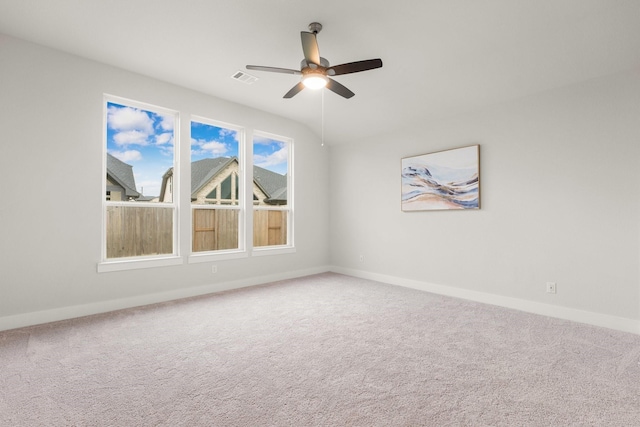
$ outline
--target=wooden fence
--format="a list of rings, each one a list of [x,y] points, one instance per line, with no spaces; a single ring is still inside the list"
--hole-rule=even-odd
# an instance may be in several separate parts
[[[283,245],[287,244],[287,212],[276,210],[254,210],[253,226],[254,230],[253,237],[253,243],[254,247],[267,246]]]
[[[173,253],[173,208],[129,206],[107,206],[106,222],[107,226],[107,258],[114,258],[168,254]],[[238,219],[239,211],[234,209],[193,209],[192,252],[238,249]],[[256,247],[282,245],[287,244],[287,212],[275,210],[254,210],[254,223],[253,245]]]
[[[239,211],[234,209],[193,209],[192,251],[196,252],[217,250],[234,249],[238,248],[238,217]]]
[[[193,209],[193,223],[192,252],[221,250],[238,248],[238,210],[220,209]],[[287,212],[272,210],[257,210],[253,211],[254,222],[253,247],[279,245],[285,245],[287,241]]]
[[[106,217],[107,231],[106,240],[107,258],[114,258],[163,254],[173,254],[173,208],[126,206],[107,206]]]

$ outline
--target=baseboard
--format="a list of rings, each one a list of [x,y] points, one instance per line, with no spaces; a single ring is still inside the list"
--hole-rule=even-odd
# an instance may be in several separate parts
[[[640,321],[603,314],[540,303],[525,300],[430,283],[393,276],[334,266],[323,266],[314,268],[292,271],[196,287],[119,299],[15,315],[0,317],[0,331],[13,329],[124,309],[219,292],[311,275],[330,271],[351,276],[424,291],[503,307],[546,316],[568,320],[637,334],[640,334]]]
[[[0,317],[0,331],[13,329],[97,314],[123,309],[158,303],[236,289],[316,274],[330,271],[328,265],[314,268],[298,270],[219,283],[196,287],[119,299],[53,309],[9,316]]]
[[[386,275],[336,266],[331,266],[330,271],[351,276],[424,291],[488,304],[546,316],[632,333],[640,335],[640,321],[598,313],[530,301],[509,297],[469,290]]]

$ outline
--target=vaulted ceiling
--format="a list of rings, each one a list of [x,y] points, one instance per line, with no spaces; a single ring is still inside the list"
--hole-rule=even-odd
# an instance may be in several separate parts
[[[355,141],[402,127],[458,115],[476,109],[593,78],[635,69],[640,74],[640,0],[328,0],[318,1],[296,0],[1,0],[0,5],[0,32],[152,77],[296,120],[321,133],[322,93],[305,90],[290,100],[282,96],[299,81],[299,76],[250,71],[259,80],[249,86],[230,77],[250,64],[298,69],[303,56],[300,35],[312,21],[320,22],[324,27],[318,35],[320,54],[334,64],[380,57],[385,65],[381,69],[334,77],[357,95],[347,100],[327,91],[324,95],[325,140],[331,144]]]

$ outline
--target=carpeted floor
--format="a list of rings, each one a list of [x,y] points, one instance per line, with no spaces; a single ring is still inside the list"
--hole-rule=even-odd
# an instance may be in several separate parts
[[[330,273],[256,287],[0,333],[0,426],[459,426],[640,426],[640,336],[548,318]]]

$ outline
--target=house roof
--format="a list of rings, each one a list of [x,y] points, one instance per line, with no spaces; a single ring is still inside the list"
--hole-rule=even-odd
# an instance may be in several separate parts
[[[191,194],[192,198],[196,197],[197,192],[230,163],[234,161],[237,163],[237,159],[234,157],[220,157],[216,158],[209,158],[191,162]]]
[[[230,163],[237,162],[237,157],[220,157],[199,160],[191,163],[191,195],[194,199],[198,191]],[[287,198],[287,176],[279,174],[254,165],[253,170],[254,182],[258,185],[267,196],[266,201],[276,203],[286,202]]]
[[[136,185],[134,176],[132,166],[123,162],[110,154],[107,153],[107,174],[122,187],[124,188],[126,197],[138,198],[142,194],[136,191]]]
[[[253,171],[254,180],[263,190],[267,196],[266,202],[286,202],[287,198],[287,176],[279,174],[257,166],[254,166]]]

